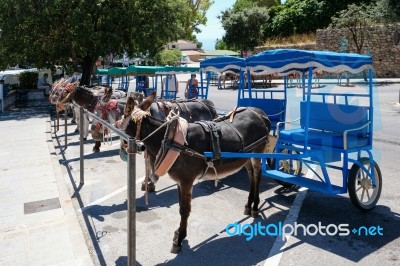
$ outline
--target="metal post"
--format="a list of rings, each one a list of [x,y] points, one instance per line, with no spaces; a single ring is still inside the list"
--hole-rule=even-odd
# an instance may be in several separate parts
[[[79,115],[80,119],[79,121],[79,125],[80,131],[79,129],[80,135],[80,185],[83,185],[84,183],[84,129],[83,131],[84,125],[84,111],[83,107],[80,107],[79,110]]]
[[[56,131],[59,131],[59,111],[56,111],[57,121],[57,126]]]
[[[128,216],[128,266],[136,265],[136,157],[135,153],[136,149],[136,140],[133,138],[128,138],[128,158],[127,162],[128,166],[127,173],[128,177],[127,182]]]
[[[3,114],[4,112],[4,100],[3,93],[4,95],[3,88],[4,90],[3,82],[3,80],[0,84],[0,99],[2,102],[1,107],[2,105],[1,110]]]
[[[64,125],[65,131],[64,150],[68,149],[67,148],[67,133],[68,135],[67,128],[67,108],[65,108],[64,115]]]
[[[127,183],[128,217],[128,235],[127,233],[128,243],[128,265],[131,266],[136,264],[136,158],[135,154],[138,149],[138,146],[135,139],[131,137],[124,132],[112,125],[102,119],[96,115],[86,110],[86,114],[91,117],[95,120],[106,126],[128,142],[128,146],[127,175]],[[81,132],[81,159],[81,177],[82,175],[81,183],[83,183],[83,137]],[[83,107],[80,111],[80,115],[82,115]],[[80,122],[80,125],[82,125],[83,117]]]

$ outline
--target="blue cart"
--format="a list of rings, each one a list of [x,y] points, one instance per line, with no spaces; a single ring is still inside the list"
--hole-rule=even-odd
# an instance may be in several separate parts
[[[373,113],[374,109],[372,95],[372,58],[364,55],[318,51],[306,51],[290,49],[279,49],[264,52],[247,58],[246,63],[247,70],[267,74],[278,73],[282,76],[294,70],[302,72],[303,88],[303,95],[299,107],[300,118],[294,121],[279,121],[276,125],[277,142],[275,152],[262,154],[246,153],[221,153],[224,158],[250,158],[254,157],[261,158],[263,162],[262,172],[264,176],[290,184],[306,187],[312,190],[327,194],[339,194],[348,193],[353,204],[359,209],[368,210],[374,207],[379,199],[382,187],[382,176],[378,165],[374,160],[372,150],[374,118]],[[364,71],[368,71],[368,89],[356,91],[354,87],[348,88],[340,86],[330,91],[316,90],[312,89],[313,69],[336,73],[342,71],[355,74]],[[282,171],[282,164],[286,165],[289,170],[298,162],[307,167],[317,178],[311,178],[298,171]],[[342,180],[333,182],[332,177],[333,172],[338,172]],[[268,167],[267,159],[275,159],[274,167]],[[211,157],[212,153],[205,154]]]

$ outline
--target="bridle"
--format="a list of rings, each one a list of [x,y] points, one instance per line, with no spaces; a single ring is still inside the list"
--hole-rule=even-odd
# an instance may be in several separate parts
[[[148,117],[149,117],[159,122],[163,122],[155,118],[151,117],[150,111],[145,111],[135,106],[133,111],[131,115],[132,119],[137,125],[135,137],[136,140],[141,140],[143,142],[148,139],[152,136],[162,128],[173,121],[177,119],[179,119],[180,115],[178,110],[176,114],[172,109],[169,113],[167,117],[165,122],[163,123],[156,129],[150,134],[143,139],[142,140],[140,139],[140,135],[142,123],[143,118]]]

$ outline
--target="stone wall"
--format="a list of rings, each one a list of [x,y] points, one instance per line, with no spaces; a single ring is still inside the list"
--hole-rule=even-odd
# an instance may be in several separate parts
[[[400,30],[400,25],[386,28],[382,27],[377,27],[371,30],[371,32],[365,40],[361,54],[369,54],[373,56],[373,64],[376,77],[381,78],[400,78],[400,44],[394,46],[393,39],[393,33],[396,28]],[[346,30],[331,30],[326,29],[322,30],[317,30],[316,41],[318,50],[341,51],[340,42],[342,38],[346,38],[348,41],[348,52],[357,52],[356,48],[353,42],[346,33]]]
[[[394,46],[393,39],[393,34],[396,29],[400,29],[400,23],[399,25],[386,28],[381,27],[377,27],[371,31],[370,35],[366,39],[362,50],[362,54],[369,54],[373,56],[373,64],[376,78],[400,78],[400,44]],[[277,49],[281,48],[290,49],[315,50],[323,50],[341,52],[345,46],[340,45],[342,38],[346,39],[348,44],[347,47],[347,52],[356,52],[356,48],[352,41],[347,34],[345,30],[327,29],[317,30],[316,37],[316,43],[312,44],[281,46],[277,46],[259,47],[255,48],[255,54],[267,50]]]

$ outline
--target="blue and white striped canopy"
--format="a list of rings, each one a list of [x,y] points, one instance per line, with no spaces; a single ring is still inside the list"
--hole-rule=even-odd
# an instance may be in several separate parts
[[[371,56],[348,53],[342,53],[323,51],[310,51],[291,49],[279,49],[275,50],[269,50],[246,58],[246,64],[251,73],[266,74],[279,73],[281,76],[291,72],[291,70],[299,70],[306,69],[310,67],[316,68],[319,70],[335,73],[345,71],[353,73],[358,73],[365,69],[372,67],[372,58]]]
[[[229,70],[235,72],[237,72],[241,70],[245,70],[246,66],[246,62],[244,58],[241,58],[229,56],[220,56],[222,57],[218,57],[210,58],[205,60],[200,63],[200,68],[202,71],[223,72]]]

